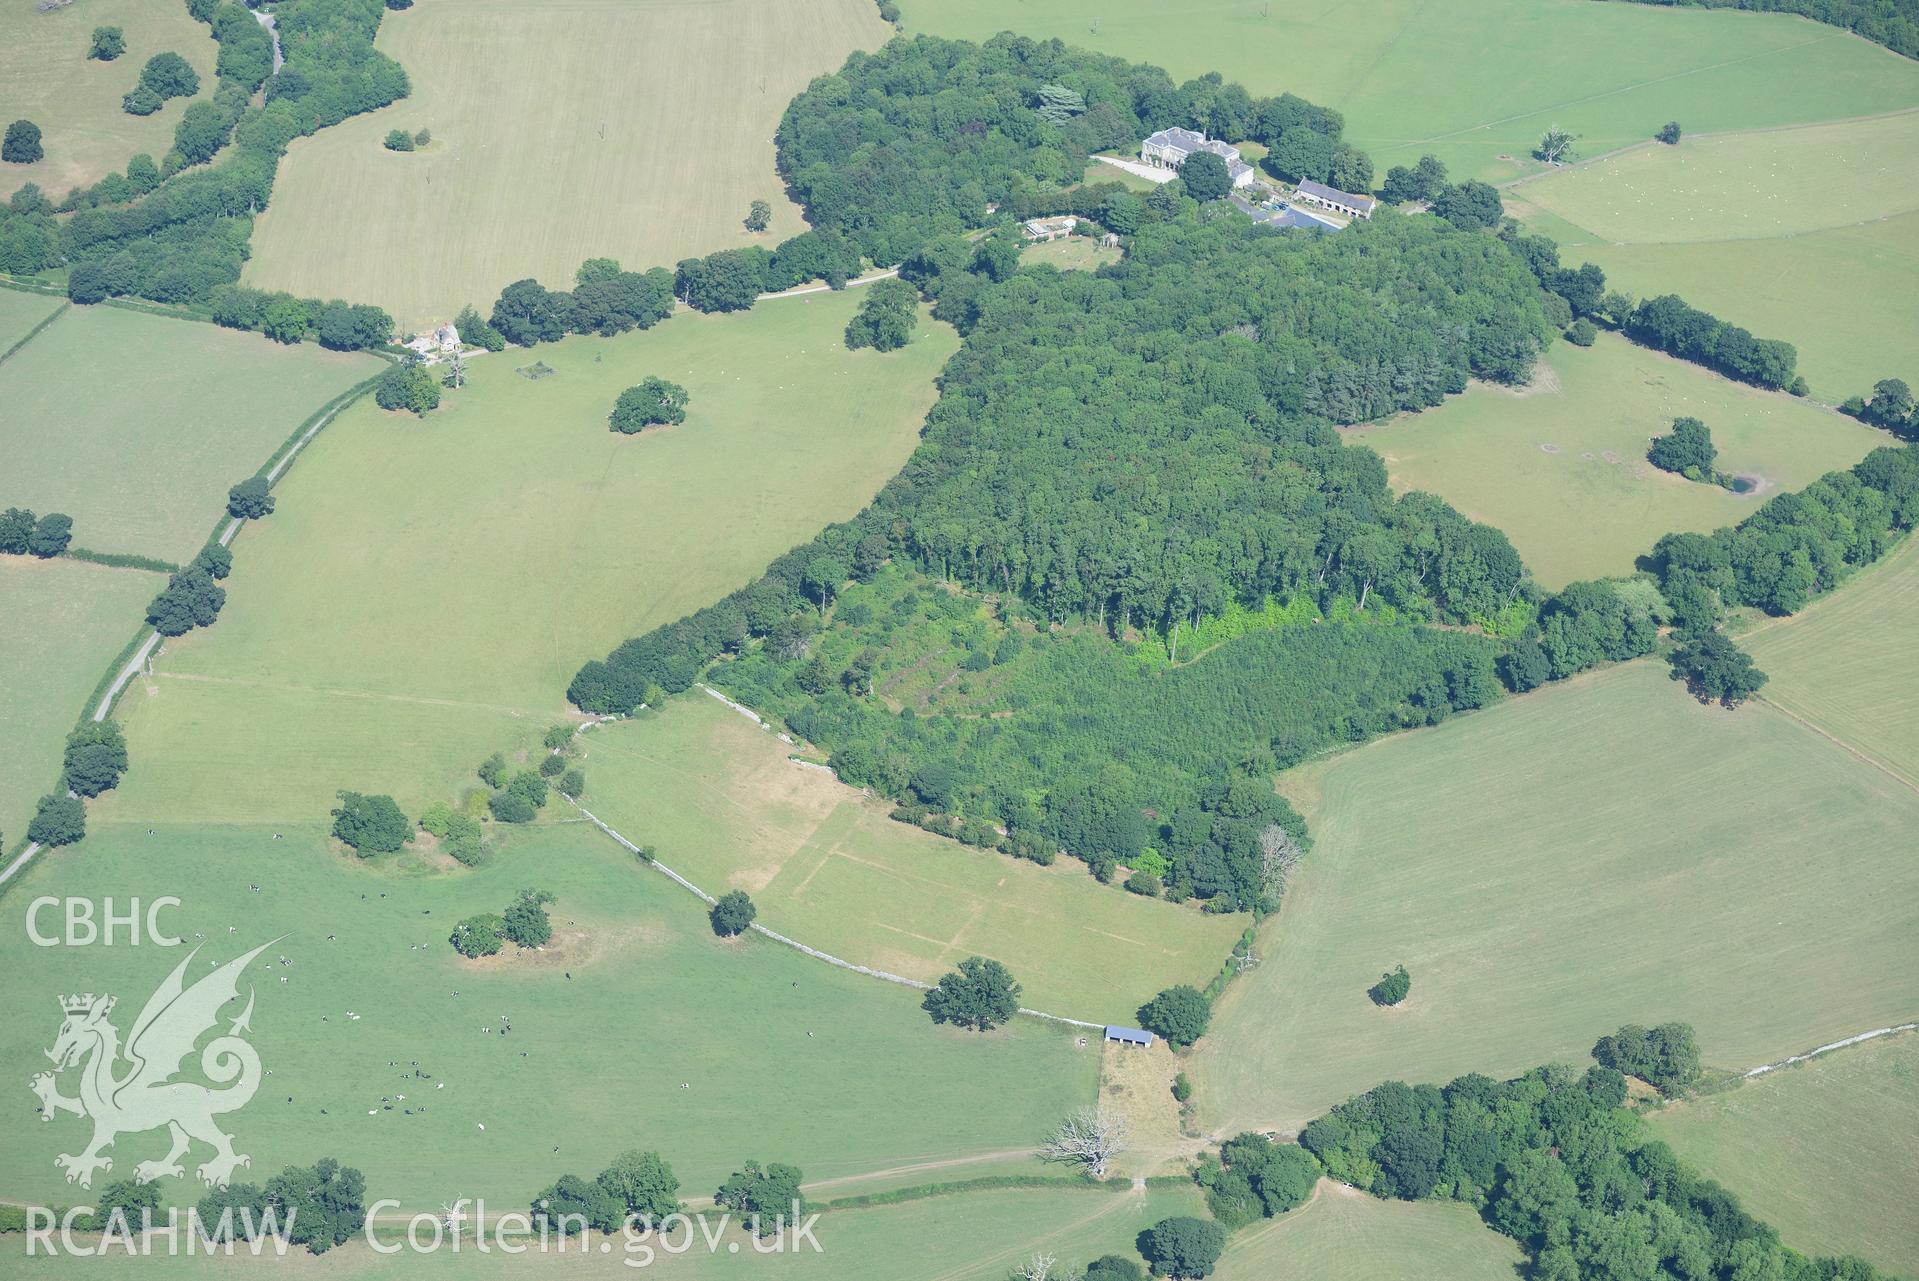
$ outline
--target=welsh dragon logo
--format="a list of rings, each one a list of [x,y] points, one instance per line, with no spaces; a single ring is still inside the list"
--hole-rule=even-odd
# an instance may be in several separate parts
[[[233,1151],[232,1136],[220,1130],[215,1117],[239,1109],[252,1099],[263,1077],[257,1052],[240,1034],[250,1030],[254,994],[249,987],[245,1009],[200,1052],[200,1071],[219,1088],[174,1079],[204,1033],[216,1029],[222,1008],[239,997],[238,984],[244,970],[273,940],[218,968],[188,987],[182,980],[199,947],[185,957],[146,1002],[123,1044],[110,1018],[117,998],[89,993],[61,998],[64,1021],[53,1047],[45,1052],[56,1069],[34,1075],[30,1086],[39,1097],[44,1122],[65,1111],[93,1120],[94,1132],[83,1153],[55,1157],[68,1182],[90,1188],[95,1171],[113,1169],[112,1159],[101,1154],[120,1136],[166,1127],[172,1144],[164,1159],[141,1161],[134,1169],[138,1183],[183,1174],[181,1160],[195,1140],[213,1148],[214,1155],[196,1168],[200,1179],[210,1186],[225,1187],[237,1167],[250,1165],[250,1157]],[[77,1066],[80,1070],[78,1098],[60,1095],[55,1076]]]

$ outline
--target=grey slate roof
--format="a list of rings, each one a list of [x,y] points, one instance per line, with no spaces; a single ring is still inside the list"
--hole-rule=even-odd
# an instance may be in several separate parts
[[[1359,195],[1345,192],[1311,180],[1298,183],[1299,194],[1364,210],[1371,210],[1377,202],[1371,195]]]

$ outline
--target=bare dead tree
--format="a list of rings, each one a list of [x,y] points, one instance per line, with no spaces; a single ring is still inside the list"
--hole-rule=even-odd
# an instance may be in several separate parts
[[[1125,1116],[1104,1106],[1089,1106],[1077,1110],[1062,1120],[1042,1152],[1043,1159],[1052,1162],[1079,1165],[1091,1178],[1104,1179],[1111,1161],[1126,1151],[1129,1128]]]
[[[1271,824],[1261,831],[1257,839],[1262,858],[1262,888],[1270,895],[1277,897],[1295,872],[1304,853],[1297,842],[1287,830],[1277,824]]]
[[[1011,1274],[1015,1281],[1051,1281],[1053,1268],[1057,1261],[1055,1256],[1035,1253],[1030,1260],[1017,1266]]]

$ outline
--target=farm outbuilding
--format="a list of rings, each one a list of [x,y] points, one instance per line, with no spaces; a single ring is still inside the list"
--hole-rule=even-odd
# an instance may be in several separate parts
[[[1139,1029],[1117,1025],[1107,1025],[1104,1030],[1104,1041],[1111,1043],[1116,1043],[1129,1046],[1150,1047],[1155,1039],[1153,1033]]]

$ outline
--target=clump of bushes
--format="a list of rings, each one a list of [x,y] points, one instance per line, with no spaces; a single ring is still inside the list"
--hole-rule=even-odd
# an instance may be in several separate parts
[[[1613,1034],[1600,1039],[1593,1049],[1593,1057],[1602,1065],[1644,1080],[1669,1097],[1681,1093],[1701,1077],[1701,1062],[1693,1031],[1689,1024],[1674,1022],[1648,1029],[1639,1025],[1624,1025]]]
[[[427,807],[419,821],[419,826],[435,838],[446,853],[466,866],[475,866],[484,861],[485,851],[481,821],[477,817],[462,810],[456,810],[445,802],[435,802]]]
[[[684,421],[689,395],[685,388],[664,379],[649,376],[640,384],[628,388],[621,393],[609,418],[610,430],[624,434],[635,434],[653,425],[677,425]]]
[[[142,116],[150,115],[159,110],[166,100],[178,97],[191,97],[199,91],[199,77],[190,64],[177,53],[165,52],[155,55],[143,66],[137,86],[123,97],[123,109],[130,114]]]
[[[552,928],[546,905],[556,900],[552,892],[527,889],[522,891],[503,913],[480,913],[460,921],[449,936],[449,943],[464,956],[475,958],[497,954],[508,940],[524,950],[543,947],[552,938]]]
[[[30,509],[10,508],[0,513],[0,553],[33,556],[44,559],[58,556],[66,550],[71,541],[72,518],[64,513],[51,513],[37,517]]]
[[[409,410],[422,417],[440,404],[440,385],[424,366],[415,360],[404,364],[392,366],[381,375],[375,387],[375,399],[380,408],[391,411]]]
[[[918,320],[918,294],[912,285],[896,278],[879,281],[867,287],[865,297],[858,312],[845,329],[845,344],[850,349],[869,347],[884,352],[902,348],[909,340]]]

